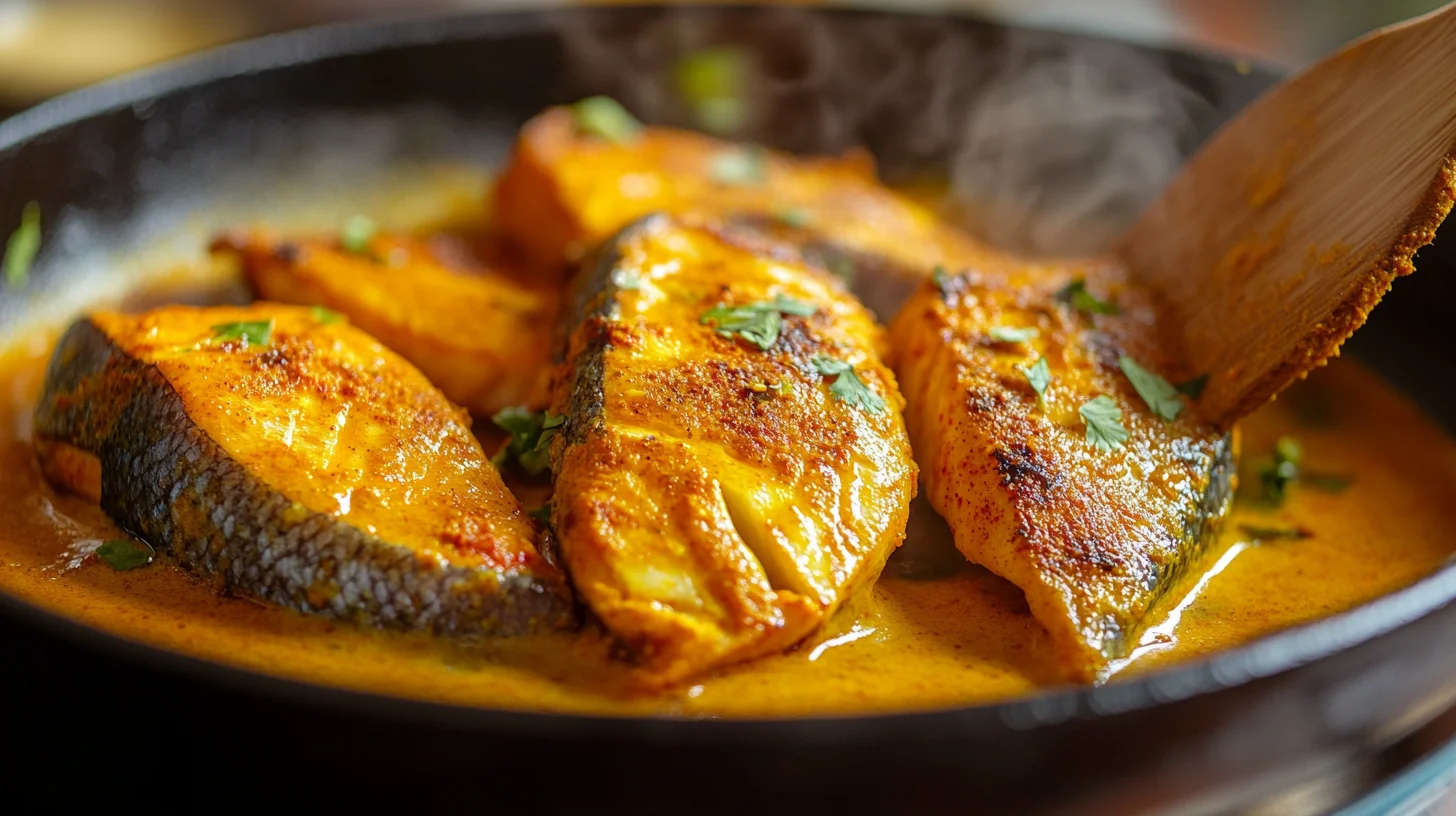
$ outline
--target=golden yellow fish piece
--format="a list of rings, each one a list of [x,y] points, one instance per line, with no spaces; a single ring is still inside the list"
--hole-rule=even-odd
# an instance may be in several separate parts
[[[660,684],[790,646],[817,630],[854,591],[872,584],[891,551],[902,541],[917,474],[900,415],[902,403],[892,374],[881,361],[884,333],[835,277],[795,260],[792,249],[738,228],[657,216],[642,220],[605,245],[579,277],[569,313],[570,329],[550,409],[567,417],[562,432],[551,444],[555,492],[552,517],[562,556],[579,594],[609,630],[634,653],[648,681]]]
[[[535,265],[562,267],[634,220],[651,212],[752,216],[800,230],[804,238],[834,246],[837,264],[855,265],[861,255],[878,256],[921,278],[948,258],[964,264],[989,254],[985,248],[943,224],[933,211],[879,184],[873,159],[861,150],[830,158],[806,158],[669,128],[645,128],[623,144],[580,132],[570,108],[552,108],[535,117],[521,130],[512,156],[496,188],[495,210],[501,231],[520,246]]]
[[[549,377],[549,354],[560,297],[558,289],[527,286],[504,267],[440,257],[428,241],[384,233],[371,238],[365,251],[348,251],[333,237],[284,241],[261,231],[249,235],[218,240],[214,251],[237,254],[247,280],[260,297],[272,301],[321,306],[341,314],[415,365],[448,397],[482,418],[510,405],[544,405]]]
[[[35,414],[36,445],[43,469],[57,485],[93,497],[120,526],[177,559],[188,571],[216,578],[223,588],[310,613],[375,625],[456,634],[502,635],[573,625],[573,602],[562,575],[536,548],[536,530],[472,436],[464,412],[444,398],[414,367],[347,322],[322,318],[306,308],[260,303],[247,307],[167,307],[136,316],[101,311],[75,323],[57,344]]]
[[[1233,439],[1198,421],[1175,393],[1177,419],[1169,421],[1154,413],[1123,371],[1123,354],[1150,371],[1178,372],[1158,337],[1150,303],[1115,268],[1095,267],[1079,270],[967,271],[928,282],[912,297],[891,327],[894,363],[908,403],[906,418],[930,503],[947,519],[961,553],[1023,589],[1035,618],[1050,632],[1068,676],[1084,682],[1101,678],[1112,661],[1127,655],[1152,604],[1176,585],[1180,574],[1196,565],[1231,499]],[[1110,400],[1097,424],[1108,430],[1106,408],[1115,408],[1126,440],[1109,439],[1101,448],[1090,439],[1084,407],[1097,398]],[[1040,400],[1033,385],[1043,358],[1049,382]],[[1085,276],[1095,281],[1083,296],[1064,288]]]

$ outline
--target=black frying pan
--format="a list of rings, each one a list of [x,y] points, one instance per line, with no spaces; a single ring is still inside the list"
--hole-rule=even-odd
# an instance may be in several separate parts
[[[1352,800],[1456,734],[1456,567],[1360,609],[1152,676],[1099,688],[1057,690],[1005,704],[910,715],[750,722],[593,718],[474,710],[371,696],[265,677],[129,643],[0,597],[0,811],[68,810],[80,803],[189,805],[189,809],[408,808],[463,802],[478,810],[525,806],[741,813],[751,807],[933,811],[1220,812],[1270,804],[1315,813]],[[183,221],[245,199],[266,215],[270,188],[339,185],[414,159],[499,160],[515,127],[540,108],[595,92],[613,93],[653,120],[680,121],[686,114],[642,78],[675,55],[709,38],[750,43],[778,86],[747,135],[791,149],[829,151],[862,141],[877,153],[890,177],[954,169],[964,183],[990,192],[1002,211],[985,219],[990,238],[1024,244],[1096,241],[1067,231],[1047,236],[1020,227],[1071,200],[1104,235],[1156,192],[1159,168],[1103,162],[1100,157],[1187,152],[1271,79],[1213,59],[939,17],[823,11],[584,9],[328,28],[271,38],[59,99],[0,124],[0,224],[15,224],[27,199],[38,199],[50,221],[34,298],[0,298],[0,329],[126,288],[128,267],[110,265],[96,250],[144,243]],[[1456,304],[1439,240],[1413,279],[1402,281],[1350,347],[1452,427],[1456,409],[1444,364],[1456,347],[1445,330]],[[1094,80],[1063,91],[1039,125],[1014,106],[995,109],[1009,127],[966,131],[951,114],[1033,92],[1020,80],[1075,70]],[[1161,84],[1160,108],[1087,122],[1066,112],[1104,109],[1084,91],[1118,94],[1152,77]],[[1042,146],[1041,163],[1005,155],[1020,139]]]

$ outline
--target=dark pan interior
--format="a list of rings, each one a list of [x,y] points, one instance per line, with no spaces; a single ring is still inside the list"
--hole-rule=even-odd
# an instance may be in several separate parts
[[[1093,246],[1138,211],[1182,157],[1271,80],[1219,60],[947,18],[849,12],[701,9],[624,9],[491,15],[333,28],[274,38],[61,99],[0,125],[0,224],[15,223],[26,200],[37,199],[48,218],[48,243],[28,296],[0,298],[0,330],[11,331],[133,284],[139,268],[115,262],[110,249],[161,242],[183,255],[199,250],[206,230],[240,218],[286,219],[271,203],[272,190],[348,204],[354,188],[390,166],[446,159],[498,162],[517,126],[540,108],[595,92],[612,92],[650,120],[680,123],[685,115],[664,93],[660,67],[698,44],[727,40],[757,48],[772,88],[748,137],[804,152],[868,144],[892,179],[950,170],[997,206],[981,227],[991,239],[1040,249]],[[125,643],[0,598],[7,641],[0,667],[0,784],[36,808],[98,796],[111,803],[154,801],[424,806],[447,801],[523,801],[535,806],[627,806],[648,810],[807,806],[920,810],[1087,808],[1124,812],[1182,803],[1204,813],[1284,794],[1336,768],[1349,788],[1321,789],[1294,803],[1338,803],[1389,771],[1374,749],[1395,743],[1416,754],[1456,694],[1455,575],[1451,571],[1350,614],[1149,678],[976,709],[858,719],[746,722],[597,719],[467,710],[372,697],[265,678]],[[1450,428],[1456,426],[1451,384],[1439,374],[1452,349],[1448,325],[1456,256],[1440,243],[1420,255],[1421,274],[1400,283],[1351,347]],[[1013,101],[1046,92],[1064,115],[1038,121]],[[1071,224],[1080,213],[1091,232],[1036,232],[1036,217]],[[982,111],[973,123],[956,112]]]

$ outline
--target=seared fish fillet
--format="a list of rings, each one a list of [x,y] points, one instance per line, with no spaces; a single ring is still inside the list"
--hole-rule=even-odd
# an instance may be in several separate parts
[[[899,412],[902,404],[892,373],[880,362],[884,333],[835,277],[798,263],[758,235],[656,215],[639,222],[605,245],[578,279],[551,410],[567,418],[551,449],[555,487],[552,517],[561,553],[579,594],[611,632],[635,654],[647,681],[661,683],[791,646],[819,627],[857,589],[871,584],[903,538],[909,503],[916,490],[916,470]],[[779,325],[771,334],[733,332],[734,321],[718,308],[741,307]]]
[[[349,252],[334,239],[282,241],[261,232],[218,241],[214,250],[237,255],[250,286],[262,299],[326,307],[343,315],[415,365],[449,398],[484,418],[510,405],[543,405],[547,395],[551,341],[561,295],[554,289],[528,288],[496,268],[464,268],[439,260],[424,241],[382,234],[371,239],[368,253]]]
[[[635,219],[653,212],[756,216],[800,227],[808,238],[835,245],[851,265],[859,255],[879,256],[915,273],[916,283],[949,258],[968,265],[987,250],[945,225],[930,210],[878,184],[872,157],[857,151],[838,158],[804,158],[667,128],[646,128],[623,145],[579,132],[571,108],[552,108],[525,124],[495,192],[498,225],[540,267],[558,266],[576,258]]]
[[[1153,413],[1121,369],[1122,353],[1152,372],[1174,368],[1156,340],[1150,305],[1112,269],[1093,269],[1093,288],[1120,307],[1121,314],[1092,316],[1056,296],[1075,274],[1065,269],[1054,275],[1035,270],[1018,276],[969,272],[928,283],[910,300],[891,328],[895,367],[908,403],[906,418],[930,503],[945,517],[963,554],[1022,588],[1035,617],[1051,634],[1070,678],[1093,681],[1133,646],[1148,608],[1197,563],[1231,499],[1233,440],[1181,410],[1171,423]],[[1081,407],[1103,395],[1118,407],[1128,438],[1110,451],[1089,442]],[[1051,379],[1040,405],[1027,372],[1043,356]],[[1006,342],[1007,331],[1035,328],[1040,334],[1023,342]]]
[[[562,576],[535,548],[535,528],[490,465],[459,409],[446,400],[416,369],[357,329],[298,307],[257,304],[246,308],[164,308],[139,316],[99,312],[72,325],[55,350],[35,414],[38,452],[45,472],[60,485],[94,497],[120,526],[173,555],[187,570],[217,578],[223,588],[311,613],[376,625],[450,633],[511,634],[572,623],[572,602]]]

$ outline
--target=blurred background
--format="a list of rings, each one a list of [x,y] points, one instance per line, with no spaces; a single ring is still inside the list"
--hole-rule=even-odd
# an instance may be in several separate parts
[[[0,0],[0,117],[67,90],[158,61],[234,40],[330,21],[455,10],[510,8],[556,4],[547,0],[144,0]],[[1196,48],[1234,52],[1252,60],[1288,67],[1307,61],[1368,30],[1430,10],[1441,4],[1435,0],[905,0],[886,2],[851,0],[844,4],[935,11],[955,9],[998,20],[1103,33],[1150,43],[1176,43]]]

